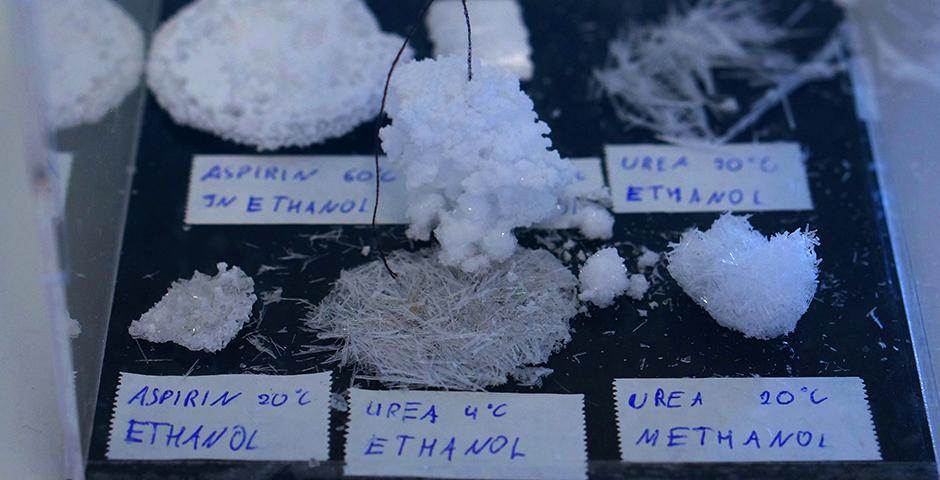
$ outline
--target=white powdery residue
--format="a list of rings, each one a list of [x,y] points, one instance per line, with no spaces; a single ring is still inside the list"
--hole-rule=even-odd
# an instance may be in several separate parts
[[[772,106],[784,100],[789,93],[808,81],[829,77],[842,68],[835,65],[839,56],[831,41],[808,62],[800,64],[777,44],[789,35],[787,29],[769,22],[764,2],[747,2],[728,0],[704,0],[686,8],[672,11],[661,24],[653,25],[633,25],[610,44],[607,65],[593,73],[597,83],[610,100],[618,117],[628,125],[648,128],[665,140],[675,142],[727,142],[752,124]],[[736,99],[717,90],[717,71],[733,72],[735,77],[756,85],[767,85],[767,93],[742,116]],[[713,131],[709,118],[740,116],[739,120],[720,136]]]
[[[260,293],[260,297],[264,305],[279,303],[284,300],[283,295],[283,288],[279,287],[275,287],[273,290],[265,291]]]
[[[505,68],[523,80],[532,79],[534,67],[530,58],[531,50],[528,39],[528,31],[523,21],[521,8],[517,0],[488,0],[466,2],[472,23],[473,56],[483,63]],[[437,1],[431,6],[426,18],[429,35],[434,46],[435,57],[457,54],[466,55],[467,39],[465,20],[462,6],[458,0]]]
[[[144,61],[144,37],[141,28],[125,11],[111,0],[42,0],[35,3],[37,39],[45,75],[47,117],[54,128],[66,128],[99,121],[111,110],[118,106],[127,95],[139,85]]]
[[[740,331],[748,337],[767,339],[791,333],[809,306],[817,289],[818,263],[815,248],[819,242],[814,232],[797,231],[778,233],[768,239],[752,228],[746,217],[724,214],[705,233],[694,228],[683,234],[679,242],[671,245],[668,254],[668,270],[687,294],[723,326]]]
[[[337,351],[331,359],[342,365],[354,364],[364,372],[360,378],[377,380],[394,387],[433,387],[464,390],[480,390],[485,387],[505,383],[510,374],[520,373],[519,368],[541,364],[570,340],[570,319],[577,314],[577,279],[548,251],[520,249],[511,258],[478,273],[467,273],[457,268],[441,265],[433,251],[391,253],[387,259],[399,275],[395,280],[388,275],[382,262],[376,261],[342,272],[330,294],[309,312],[304,324]],[[535,373],[543,372],[530,370],[523,380],[532,380]]]
[[[577,211],[573,214],[564,216],[562,221],[557,221],[552,224],[556,228],[577,228],[587,239],[610,239],[613,235],[614,218],[610,212],[599,204],[579,198]]]
[[[637,266],[641,271],[649,269],[654,268],[659,261],[662,256],[657,252],[653,251],[646,247],[641,247],[641,255],[637,259]]]
[[[147,68],[147,80],[158,101],[178,123],[209,131],[230,140],[268,150],[292,146],[305,146],[346,134],[360,124],[374,117],[381,99],[383,80],[402,39],[382,32],[375,18],[362,0],[199,0],[186,6],[160,27],[154,36]]]
[[[133,337],[155,342],[174,342],[191,350],[219,351],[226,346],[249,319],[256,296],[254,292],[254,281],[237,267],[229,267],[224,263],[218,263],[218,275],[210,276],[197,271],[190,280],[176,280],[162,299],[139,319],[130,324],[129,333]]]
[[[629,286],[626,291],[627,295],[635,300],[641,300],[650,288],[650,283],[643,274],[634,274],[629,276]]]
[[[349,408],[348,403],[344,394],[342,393],[334,393],[336,392],[330,394],[330,407],[334,410],[342,412],[347,412]]]
[[[391,163],[403,173],[409,200],[407,215],[410,221],[408,236],[426,241],[433,232],[441,245],[440,259],[445,265],[458,266],[469,273],[483,269],[492,263],[507,259],[515,252],[518,242],[512,230],[557,218],[568,188],[575,180],[576,170],[571,162],[563,159],[551,147],[548,126],[537,119],[532,100],[520,90],[518,79],[501,69],[475,63],[473,80],[468,82],[466,58],[457,56],[409,63],[399,67],[392,82],[387,109],[393,123],[381,130],[382,143]],[[586,226],[601,229],[593,219]]]
[[[582,267],[579,275],[580,291],[579,299],[585,302],[590,302],[602,308],[613,305],[614,299],[622,295],[631,287],[633,283],[629,277],[623,260],[613,246],[601,250],[590,256]]]
[[[82,329],[80,322],[74,318],[70,318],[69,329],[70,338],[74,339],[80,336]]]
[[[529,387],[540,387],[544,378],[554,372],[554,369],[543,367],[522,367],[513,371],[509,374],[520,386]]]

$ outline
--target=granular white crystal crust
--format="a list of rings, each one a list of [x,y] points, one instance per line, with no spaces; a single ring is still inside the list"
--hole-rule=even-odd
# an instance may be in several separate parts
[[[110,0],[41,0],[36,3],[36,26],[39,33],[36,37],[44,68],[46,92],[45,99],[48,119],[54,128],[66,128],[99,121],[114,108],[139,84],[144,60],[144,42],[142,29],[125,11]]]
[[[385,75],[402,41],[399,37],[381,32],[376,20],[361,0],[199,0],[184,8],[162,26],[155,35],[147,68],[148,82],[158,101],[178,123],[209,131],[233,141],[256,146],[262,150],[308,145],[345,134],[377,114]]]
[[[228,268],[226,263],[217,263],[218,274],[211,277],[197,271],[190,280],[176,280],[162,299],[139,319],[130,324],[129,332],[131,336],[158,343],[174,342],[191,350],[219,351],[229,343],[251,316],[252,306],[257,299],[254,293],[254,281],[237,267]]]

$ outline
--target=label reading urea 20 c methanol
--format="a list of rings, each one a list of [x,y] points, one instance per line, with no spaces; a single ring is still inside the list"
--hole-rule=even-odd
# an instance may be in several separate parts
[[[879,444],[874,429],[863,382],[858,377],[808,378],[758,378],[655,379],[618,379],[614,381],[616,411],[622,460],[633,462],[746,462],[769,461],[856,461],[881,459]]]
[[[813,206],[801,150],[796,143],[755,143],[695,147],[660,145],[614,145],[606,147],[606,163],[615,213],[759,211],[782,210],[812,210]]]

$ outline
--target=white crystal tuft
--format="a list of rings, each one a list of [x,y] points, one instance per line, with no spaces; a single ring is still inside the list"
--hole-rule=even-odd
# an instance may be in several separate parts
[[[608,247],[597,252],[590,256],[582,267],[579,275],[580,291],[579,299],[585,302],[590,302],[602,308],[612,305],[615,299],[625,293],[631,287],[632,282],[628,275],[627,269],[624,264],[624,260],[619,254],[616,248]]]
[[[749,337],[768,339],[793,332],[800,318],[807,310],[817,289],[818,263],[815,248],[819,242],[814,232],[797,231],[778,233],[768,239],[753,229],[746,217],[724,214],[705,232],[692,229],[683,234],[679,242],[670,246],[668,271],[691,298],[704,308],[723,326],[737,330]]]

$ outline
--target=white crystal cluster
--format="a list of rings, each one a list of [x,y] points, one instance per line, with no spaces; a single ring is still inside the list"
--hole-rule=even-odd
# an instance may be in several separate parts
[[[579,275],[580,291],[579,300],[592,303],[602,308],[612,305],[616,298],[626,294],[636,300],[642,299],[649,287],[649,281],[641,274],[629,274],[623,259],[615,247],[608,247],[595,253],[588,258],[582,267]]]
[[[529,43],[528,32],[522,17],[522,10],[517,0],[467,1],[468,9],[472,24],[472,36],[473,56],[485,64],[503,67],[524,80],[532,79],[534,66],[530,58],[532,49]],[[439,57],[449,55],[466,55],[467,47],[467,37],[464,13],[460,0],[438,0],[431,5],[426,18],[429,35],[434,46],[434,56]]]
[[[535,384],[551,370],[538,366],[570,340],[569,320],[577,314],[577,279],[561,262],[545,250],[520,249],[509,259],[477,273],[467,273],[457,268],[443,266],[431,251],[392,253],[388,259],[400,276],[396,280],[387,274],[381,262],[373,262],[342,272],[331,293],[311,311],[306,321],[307,327],[332,345],[326,347],[312,346],[310,350],[336,349],[333,359],[343,365],[354,364],[365,371],[357,377],[376,380],[398,387],[434,387],[465,390],[477,390],[504,383],[510,375],[522,384]]]
[[[158,343],[174,342],[191,350],[219,351],[229,343],[251,316],[252,306],[257,299],[254,293],[254,281],[236,266],[230,268],[224,263],[218,263],[218,273],[213,277],[197,271],[190,280],[176,280],[161,300],[138,320],[132,322],[129,328],[131,336]]]
[[[35,4],[37,39],[44,71],[47,117],[54,128],[66,128],[99,121],[114,108],[139,84],[144,61],[144,42],[142,29],[125,11],[110,0],[39,0]]]
[[[392,82],[387,111],[393,122],[381,131],[382,145],[390,161],[404,174],[409,200],[407,215],[410,221],[409,237],[427,240],[433,232],[442,246],[439,256],[444,265],[457,266],[468,272],[484,269],[494,262],[506,260],[516,251],[517,243],[513,229],[530,226],[558,217],[568,187],[574,182],[576,172],[571,162],[563,159],[551,147],[548,125],[538,120],[531,99],[520,90],[518,79],[504,70],[475,63],[473,80],[468,82],[466,57],[451,56],[414,62],[399,67]],[[594,232],[609,235],[609,229],[593,228]],[[595,228],[599,221],[593,220],[586,224]],[[611,216],[605,210],[602,215],[608,220]]]
[[[815,252],[818,240],[814,233],[800,231],[777,233],[768,239],[753,229],[746,217],[724,214],[705,232],[692,229],[683,234],[679,242],[671,245],[668,254],[668,271],[688,295],[708,312],[720,325],[740,331],[748,337],[767,339],[790,333],[807,310],[816,292],[819,260]]]
[[[345,134],[377,114],[385,75],[402,41],[401,37],[381,32],[376,20],[361,0],[199,0],[184,8],[160,27],[154,38],[147,67],[148,82],[158,101],[178,123],[209,131],[232,141],[256,146],[263,150],[292,146],[305,146]]]

